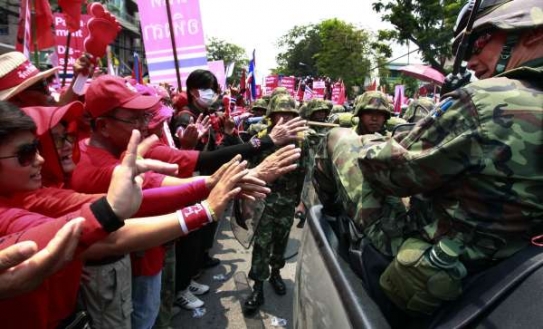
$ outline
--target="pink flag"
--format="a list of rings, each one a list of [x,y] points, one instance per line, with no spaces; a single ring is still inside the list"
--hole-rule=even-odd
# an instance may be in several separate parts
[[[394,111],[397,115],[398,114],[401,112],[401,107],[403,103],[404,93],[404,86],[402,85],[396,85],[395,89],[394,104]]]

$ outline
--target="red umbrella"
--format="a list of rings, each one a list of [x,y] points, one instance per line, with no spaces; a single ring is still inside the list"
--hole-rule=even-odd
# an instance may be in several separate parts
[[[428,66],[419,64],[414,64],[410,65],[404,66],[398,70],[409,76],[425,81],[433,82],[439,85],[442,85],[444,81],[444,75],[438,71]]]

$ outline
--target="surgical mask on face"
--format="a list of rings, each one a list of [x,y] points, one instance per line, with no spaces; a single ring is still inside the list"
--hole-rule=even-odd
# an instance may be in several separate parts
[[[203,106],[206,107],[210,107],[217,99],[218,95],[211,89],[199,89],[198,91],[200,96],[198,99],[198,103]]]

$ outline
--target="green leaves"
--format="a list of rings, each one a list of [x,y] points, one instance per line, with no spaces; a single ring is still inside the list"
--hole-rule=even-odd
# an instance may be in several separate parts
[[[212,61],[217,60],[223,60],[225,65],[232,62],[236,62],[233,75],[227,79],[227,83],[239,82],[241,75],[242,68],[247,67],[249,61],[245,54],[246,53],[245,49],[237,45],[229,43],[223,40],[216,38],[210,38],[207,44],[206,44],[208,60]]]
[[[461,0],[378,0],[372,4],[373,10],[377,13],[381,14],[382,19],[391,23],[395,29],[379,31],[378,38],[384,41],[394,40],[402,45],[410,41],[416,44],[421,51],[423,60],[442,73],[446,73],[446,69],[445,64],[447,60],[453,57],[451,46],[452,36],[453,38],[452,30],[459,11],[463,3]]]
[[[284,49],[277,57],[279,68],[275,71],[286,75],[305,76],[310,75],[315,76],[328,76],[334,80],[342,79],[347,86],[349,91],[351,86],[362,86],[365,79],[369,74],[370,66],[370,59],[378,52],[390,55],[390,48],[384,44],[373,42],[374,38],[369,32],[359,29],[352,25],[337,19],[329,19],[316,24],[295,27],[279,39],[278,45]]]

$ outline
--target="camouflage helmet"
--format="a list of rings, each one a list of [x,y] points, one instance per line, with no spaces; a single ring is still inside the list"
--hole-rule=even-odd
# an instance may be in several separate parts
[[[353,102],[353,108],[356,108],[357,104],[359,103],[363,96],[363,94],[357,96],[356,97]]]
[[[251,111],[252,113],[254,109],[260,109],[267,110],[268,104],[268,102],[264,99],[258,99],[252,104],[250,112]]]
[[[276,96],[281,94],[285,94],[290,95],[290,94],[287,88],[283,87],[276,87],[272,92],[270,96],[270,100],[274,98]]]
[[[405,120],[412,123],[417,121],[421,119],[431,112],[434,109],[435,105],[434,101],[430,98],[424,97],[422,98],[416,99],[412,101],[409,104],[405,112],[402,117]]]
[[[337,113],[341,113],[346,112],[345,109],[346,108],[342,105],[337,104],[339,105],[334,105],[331,111],[332,114]]]
[[[483,0],[477,12],[477,16],[474,22],[472,30],[470,43],[471,45],[482,32],[496,29],[503,30],[508,32],[526,30],[536,28],[543,25],[543,0]],[[465,32],[470,13],[473,6],[473,1],[470,1],[461,11],[458,17],[454,31],[455,38],[453,44],[454,53],[459,46]],[[513,37],[510,41],[512,47],[518,42],[518,38]],[[497,72],[502,71],[505,67],[498,69],[497,66]],[[471,55],[469,51],[465,55],[467,56]]]
[[[302,119],[307,119],[308,106],[305,102],[304,104],[301,104],[298,109],[300,117],[304,118]]]
[[[296,109],[296,105],[295,101],[293,97],[287,94],[282,94],[274,97],[271,100],[266,113],[266,117],[270,117],[274,113],[292,113],[298,116],[299,114],[298,110]]]
[[[379,111],[385,114],[386,119],[390,118],[390,109],[389,102],[387,96],[383,93],[379,91],[366,91],[358,101],[355,106],[355,110],[353,116],[358,117],[362,111]]]
[[[324,110],[327,114],[331,111],[326,101],[324,100],[319,99],[315,99],[314,101],[309,103],[308,106],[308,110],[306,114],[307,117],[311,117],[311,115],[318,111]]]

